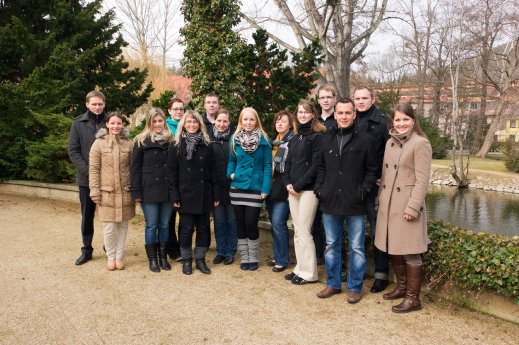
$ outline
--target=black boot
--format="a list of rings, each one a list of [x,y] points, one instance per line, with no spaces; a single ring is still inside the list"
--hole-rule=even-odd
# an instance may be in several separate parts
[[[192,259],[182,259],[182,273],[186,275],[191,275],[192,273]]]
[[[149,261],[149,268],[152,272],[156,272],[156,273],[160,272],[160,269],[157,262],[157,244],[155,243],[153,244],[146,244],[145,247],[147,255],[147,257]]]
[[[171,270],[171,266],[168,261],[167,258],[167,243],[160,243],[159,246],[159,263],[161,268],[165,270]]]
[[[200,271],[204,274],[210,274],[211,270],[207,267],[205,260],[205,256],[208,248],[204,247],[195,247],[194,253],[196,265],[196,269]]]

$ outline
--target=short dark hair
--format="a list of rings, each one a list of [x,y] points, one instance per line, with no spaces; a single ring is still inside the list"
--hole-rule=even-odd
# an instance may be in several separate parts
[[[106,125],[113,116],[117,117],[122,120],[122,121],[125,126],[128,125],[128,121],[127,119],[121,112],[117,111],[113,111],[109,113],[108,113],[105,119],[105,123]]]
[[[168,111],[172,107],[174,103],[178,103],[179,102],[183,104],[185,103],[179,98],[172,98],[168,103]]]
[[[340,103],[343,104],[352,104],[353,108],[354,111],[355,109],[355,105],[353,100],[347,97],[345,97],[340,99],[336,102],[335,107]]]
[[[285,109],[280,111],[274,115],[272,126],[274,132],[276,132],[276,122],[284,116],[287,116],[289,121],[290,127],[290,128],[294,128],[295,127],[294,123],[294,119],[293,114],[289,111]]]

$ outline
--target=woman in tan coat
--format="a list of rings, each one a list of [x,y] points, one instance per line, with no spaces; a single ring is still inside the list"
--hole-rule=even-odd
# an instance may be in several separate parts
[[[383,298],[387,300],[394,300],[405,297],[401,303],[391,308],[395,312],[402,313],[421,309],[419,294],[422,281],[423,269],[421,254],[427,251],[427,246],[430,242],[427,233],[427,224],[425,204],[425,198],[430,176],[432,153],[431,145],[420,127],[411,105],[407,103],[399,103],[391,114],[392,126],[390,133],[391,137],[386,144],[378,201],[378,210],[375,243],[376,247],[390,255],[390,260],[397,279],[397,286],[392,292],[384,294]]]
[[[98,206],[100,219],[103,223],[104,231],[104,242],[107,258],[107,270],[124,269],[123,256],[129,220],[135,215],[135,205],[130,192],[130,165],[133,144],[129,139],[129,132],[124,126],[124,116],[118,112],[112,112],[107,115],[105,122],[106,128],[101,129],[96,136],[96,140],[90,149],[89,176],[90,197]]]

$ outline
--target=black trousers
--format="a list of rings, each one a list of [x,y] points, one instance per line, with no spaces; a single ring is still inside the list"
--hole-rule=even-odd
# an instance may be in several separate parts
[[[81,221],[82,247],[82,253],[87,254],[92,254],[93,250],[92,243],[94,232],[94,220],[96,205],[90,198],[90,191],[89,187],[83,186],[79,186],[79,194],[81,209],[82,220]]]
[[[318,208],[316,213],[312,227],[311,233],[313,238],[316,251],[316,258],[323,258],[326,245],[324,229],[322,222],[322,211]]]
[[[176,224],[177,212],[174,208],[173,210],[170,219],[169,231],[168,252],[169,253],[171,257],[175,258],[180,256],[180,248],[177,236]],[[178,231],[180,237],[180,224],[179,222]]]
[[[261,207],[257,207],[240,205],[233,205],[235,213],[237,226],[237,231],[238,239],[244,239],[257,240],[259,237],[259,231],[258,226],[259,216],[261,211]]]
[[[210,222],[209,213],[199,214],[193,214],[181,213],[180,216],[179,237],[179,241],[180,247],[185,248],[192,248],[192,241],[193,233],[196,228],[196,235],[195,246],[208,248],[210,245]]]
[[[378,187],[374,187],[371,191],[367,198],[366,202],[367,210],[367,219],[370,227],[370,231],[373,236],[373,240],[375,238],[376,226],[377,211],[375,211],[375,204],[376,198],[378,194]],[[375,278],[377,278],[377,273],[383,276],[387,276],[389,272],[389,255],[385,252],[381,251],[373,245],[374,251],[375,274]]]

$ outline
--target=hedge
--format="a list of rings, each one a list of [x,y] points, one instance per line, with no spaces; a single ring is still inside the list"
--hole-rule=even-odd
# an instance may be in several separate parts
[[[429,246],[429,250],[424,256],[424,262],[428,277],[432,282],[439,283],[449,281],[463,290],[476,292],[484,290],[494,292],[514,299],[519,306],[519,237],[515,236],[511,238],[496,234],[480,233],[475,233],[438,221],[431,221],[428,226],[430,238],[432,242]]]

